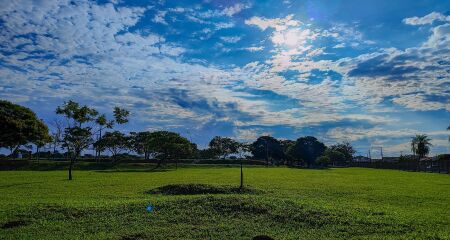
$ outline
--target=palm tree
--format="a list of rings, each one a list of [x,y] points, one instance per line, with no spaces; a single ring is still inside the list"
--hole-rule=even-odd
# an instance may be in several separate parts
[[[428,154],[430,150],[430,146],[432,146],[431,142],[430,144],[431,139],[425,134],[417,134],[416,136],[412,138],[411,145],[411,149],[413,153],[418,155],[420,160],[420,158],[422,158]]]

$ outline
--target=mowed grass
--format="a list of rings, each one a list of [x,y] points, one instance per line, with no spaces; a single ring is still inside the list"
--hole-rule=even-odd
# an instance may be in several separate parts
[[[257,235],[267,235],[277,239],[450,239],[450,175],[355,168],[346,168],[322,170],[253,167],[245,169],[245,184],[260,191],[249,193],[174,195],[151,193],[152,189],[166,185],[195,183],[222,186],[228,185],[239,186],[239,168],[229,167],[190,167],[160,171],[74,171],[74,181],[66,181],[67,171],[0,171],[0,239],[249,239]],[[147,212],[146,207],[150,204],[156,207],[152,212]]]

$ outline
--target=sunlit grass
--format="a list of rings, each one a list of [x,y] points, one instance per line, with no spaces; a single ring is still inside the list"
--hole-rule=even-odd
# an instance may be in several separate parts
[[[37,239],[69,239],[73,238],[92,239],[104,238],[125,239],[247,239],[264,233],[277,239],[390,238],[406,239],[423,238],[450,239],[450,175],[406,172],[391,170],[359,169],[355,168],[320,170],[313,170],[282,168],[245,168],[245,184],[261,191],[249,194],[230,193],[226,194],[180,195],[150,194],[149,190],[170,184],[196,183],[217,186],[239,186],[239,168],[212,168],[202,167],[163,171],[74,171],[74,181],[67,181],[66,171],[0,171],[0,224],[19,222],[16,226],[4,225],[0,230],[0,239],[32,238]],[[156,207],[151,213],[145,209],[149,204]]]

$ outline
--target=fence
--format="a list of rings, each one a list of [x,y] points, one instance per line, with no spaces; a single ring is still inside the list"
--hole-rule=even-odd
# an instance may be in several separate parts
[[[409,171],[435,172],[438,173],[450,173],[450,159],[435,159],[437,160],[415,161],[404,161],[388,162],[384,161],[362,162],[353,162],[349,165],[355,167],[376,168],[385,169],[393,169]]]

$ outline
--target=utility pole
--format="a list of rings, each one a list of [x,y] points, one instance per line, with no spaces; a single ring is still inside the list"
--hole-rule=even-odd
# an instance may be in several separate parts
[[[242,158],[241,156],[240,165],[240,189],[243,189],[244,188],[243,177],[243,167]]]
[[[383,161],[383,151],[382,147],[380,147],[381,153],[381,161]]]

